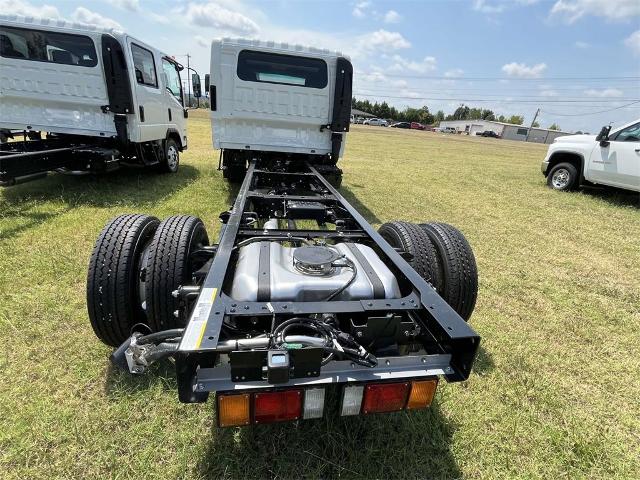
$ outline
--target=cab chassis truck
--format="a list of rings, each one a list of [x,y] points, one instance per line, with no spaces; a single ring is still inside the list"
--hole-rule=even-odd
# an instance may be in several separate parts
[[[224,175],[231,183],[243,175],[232,209],[219,215],[222,225],[218,241],[210,245],[204,224],[197,216],[179,215],[163,220],[143,214],[122,215],[110,221],[99,236],[90,261],[87,286],[88,312],[94,331],[103,342],[115,348],[110,360],[131,374],[143,374],[155,360],[171,358],[175,364],[179,401],[187,403],[205,402],[212,391],[216,393],[218,427],[230,427],[323,417],[328,389],[339,392],[341,416],[426,408],[431,404],[440,376],[453,383],[468,379],[481,339],[467,323],[475,304],[478,284],[475,260],[469,244],[457,229],[441,223],[388,222],[376,231],[336,188],[338,156],[349,128],[352,72],[350,60],[339,53],[263,42],[225,39],[213,42],[210,92],[214,141],[222,143],[223,166],[236,170]],[[307,88],[331,107],[325,120],[313,128],[324,135],[324,146],[311,142],[303,120],[291,112],[314,112],[303,105],[268,108],[271,93],[282,103],[302,101]],[[244,127],[255,120],[263,123],[260,139],[252,125],[242,136]],[[243,96],[253,98],[255,112],[242,103]],[[305,148],[315,149],[317,154],[299,153]],[[268,138],[275,139],[267,151]]]
[[[175,173],[179,166],[179,154],[187,148],[186,118],[180,74],[183,67],[170,56],[121,31],[58,20],[39,19],[0,14],[0,182],[0,186],[9,186],[45,177],[50,172],[76,173],[104,172],[114,170],[123,165],[154,167],[163,172]]]

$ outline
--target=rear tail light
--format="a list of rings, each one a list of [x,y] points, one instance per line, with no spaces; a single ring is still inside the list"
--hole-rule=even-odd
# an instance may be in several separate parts
[[[219,395],[217,399],[218,401],[218,422],[220,427],[226,427],[248,425],[250,422],[250,394],[233,394],[231,395]]]
[[[323,415],[325,395],[325,388],[313,388],[311,389],[307,389],[304,394],[304,399],[303,418],[306,419],[321,418]]]
[[[408,399],[406,409],[419,409],[428,407],[432,402],[437,386],[437,379],[431,379],[433,380],[416,381],[412,382],[411,390]]]
[[[288,390],[274,392],[254,393],[254,423],[267,423],[300,419],[302,412],[302,390]]]
[[[373,384],[366,385],[365,388],[362,406],[362,413],[366,414],[371,413],[376,413],[397,411],[401,410],[405,407],[410,387],[409,383],[405,382],[403,383],[395,383]]]
[[[260,391],[251,393],[219,392],[217,398],[218,423],[220,427],[244,426],[252,423],[259,424],[302,419],[322,418],[324,413],[325,397],[325,388],[312,387],[304,389],[300,388],[271,391]],[[433,400],[438,382],[437,378],[402,382],[394,382],[344,385],[340,412],[342,416],[420,409],[430,406]]]
[[[342,403],[341,416],[356,415],[360,414],[364,387],[363,385],[356,385],[352,386],[345,386],[344,389]]]

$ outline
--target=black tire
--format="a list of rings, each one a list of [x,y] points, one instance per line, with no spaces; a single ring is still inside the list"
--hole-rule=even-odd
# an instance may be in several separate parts
[[[146,256],[145,296],[148,324],[152,331],[160,331],[168,329],[184,327],[187,321],[187,312],[180,308],[180,301],[172,296],[172,292],[180,286],[192,283],[192,276],[194,272],[201,265],[192,265],[189,254],[195,249],[209,244],[207,233],[202,220],[194,216],[180,215],[167,218],[158,226]],[[181,311],[178,317],[173,316],[176,310]]]
[[[412,257],[408,262],[411,267],[437,290],[440,288],[441,280],[439,274],[440,269],[438,256],[429,238],[423,230],[417,225],[412,223],[399,221],[394,221],[383,224],[378,231],[383,238],[394,248],[398,248],[407,253]]]
[[[438,276],[442,279],[441,286],[437,290],[440,295],[464,320],[468,320],[473,312],[477,298],[478,286],[478,275],[476,261],[470,245],[462,233],[451,225],[440,223],[429,223],[420,225],[432,242],[438,254],[441,270]]]
[[[547,185],[554,190],[565,191],[570,191],[576,189],[579,183],[579,177],[577,169],[573,164],[564,162],[553,167],[549,172],[547,179]]]
[[[96,335],[103,343],[115,347],[119,346],[130,336],[133,325],[146,321],[139,299],[138,288],[138,278],[141,253],[152,237],[160,222],[157,218],[145,215],[132,214],[118,216],[109,222],[103,229],[96,242],[90,260],[87,281],[87,305],[90,322]]]
[[[180,152],[179,147],[176,141],[172,138],[168,138],[164,143],[164,154],[162,159],[158,167],[161,172],[168,173],[175,173],[178,171],[180,159]]]

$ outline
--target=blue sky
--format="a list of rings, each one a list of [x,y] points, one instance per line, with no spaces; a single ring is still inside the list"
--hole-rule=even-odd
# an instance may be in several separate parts
[[[212,38],[226,36],[258,38],[297,43],[338,50],[351,56],[355,67],[355,91],[358,97],[387,102],[398,107],[427,105],[432,112],[441,109],[449,114],[461,103],[493,109],[497,114],[520,114],[530,121],[536,108],[541,108],[540,123],[545,127],[555,122],[566,130],[597,130],[606,123],[620,124],[640,117],[640,103],[604,113],[593,113],[623,106],[640,99],[640,0],[531,0],[407,1],[215,0],[169,1],[159,0],[49,1],[0,0],[0,12],[56,17],[120,28],[172,55],[191,53],[193,65],[202,73],[209,70],[209,43]]]

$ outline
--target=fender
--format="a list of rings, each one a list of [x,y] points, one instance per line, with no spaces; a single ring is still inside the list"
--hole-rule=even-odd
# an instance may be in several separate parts
[[[187,147],[183,145],[183,140],[178,130],[174,128],[168,128],[166,134],[165,141],[172,137],[176,139],[177,139],[178,144],[180,151],[184,151]]]
[[[545,177],[555,165],[562,162],[564,158],[556,158],[558,157],[562,157],[565,155],[574,157],[578,157],[579,161],[577,166],[579,171],[580,179],[580,184],[584,183],[586,179],[584,174],[585,168],[585,159],[583,154],[575,151],[569,150],[558,150],[553,152],[549,158],[547,171]]]

